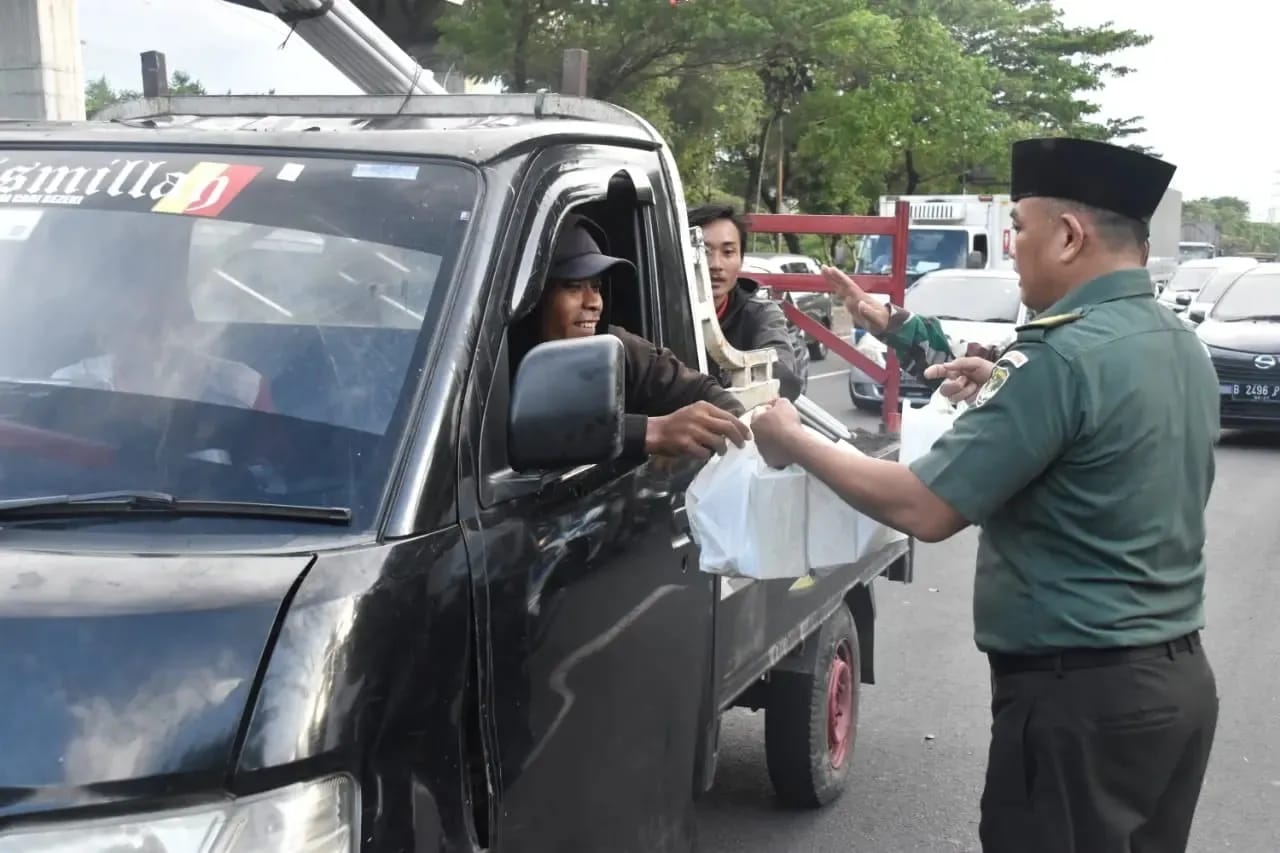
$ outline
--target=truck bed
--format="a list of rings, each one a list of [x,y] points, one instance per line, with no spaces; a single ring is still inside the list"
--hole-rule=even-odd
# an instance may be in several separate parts
[[[828,617],[842,601],[849,602],[859,625],[860,636],[865,630],[864,655],[870,652],[871,624],[867,624],[875,615],[869,591],[855,592],[855,588],[865,588],[897,562],[912,559],[910,538],[885,545],[858,560],[834,570],[821,577],[759,581],[736,578],[719,578],[720,594],[715,617],[715,700],[722,711],[740,703],[751,704],[745,693]],[[864,453],[875,458],[897,459],[900,443],[897,435],[854,429],[852,444]],[[873,678],[873,667],[864,665],[863,676],[869,683]],[[861,601],[855,604],[853,599],[861,595]],[[910,577],[909,567],[902,575]]]
[[[898,434],[873,432],[861,429],[854,429],[852,443],[856,448],[865,454],[874,458],[896,460],[900,446],[900,440]]]

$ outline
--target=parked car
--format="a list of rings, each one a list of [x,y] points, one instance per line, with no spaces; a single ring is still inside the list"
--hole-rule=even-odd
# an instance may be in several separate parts
[[[816,259],[803,255],[764,253],[750,253],[743,256],[742,275],[749,277],[753,274],[819,274],[822,266]],[[789,301],[828,329],[832,329],[833,303],[829,293],[784,293],[777,298],[768,287],[762,287],[758,294],[776,301]],[[824,359],[828,353],[826,345],[791,325],[792,331],[805,345],[812,360],[819,361]]]
[[[945,269],[925,274],[906,292],[904,302],[907,310],[939,319],[945,332],[951,339],[1000,346],[1014,339],[1016,325],[1026,320],[1026,311],[1021,302],[1017,273],[1012,270],[977,270]],[[878,410],[883,402],[884,387],[854,366],[849,373],[849,391],[854,407],[863,410]],[[901,400],[921,403],[932,395],[932,389],[903,371],[900,380]],[[872,335],[861,335],[854,341],[856,349],[883,367],[886,346]]]
[[[1186,307],[1185,316],[1189,325],[1193,327],[1199,324],[1231,285],[1245,273],[1259,265],[1255,259],[1244,257],[1214,259],[1226,262],[1211,275],[1198,292],[1194,294]]]
[[[1175,312],[1186,317],[1194,303],[1208,301],[1202,306],[1205,313],[1212,307],[1212,301],[1220,296],[1222,292],[1244,272],[1257,266],[1259,262],[1251,257],[1232,257],[1190,260],[1180,265],[1167,286],[1158,294],[1158,300]],[[1209,289],[1209,300],[1198,300],[1199,293]]]
[[[1196,333],[1208,351],[1218,376],[1221,406],[1221,424],[1223,428],[1260,429],[1280,429],[1280,263],[1258,264],[1237,278],[1217,300],[1207,315],[1201,317]]]

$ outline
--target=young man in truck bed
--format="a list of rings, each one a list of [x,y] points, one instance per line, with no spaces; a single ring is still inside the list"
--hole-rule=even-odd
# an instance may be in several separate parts
[[[803,392],[804,381],[797,363],[795,346],[782,308],[772,301],[753,298],[760,285],[756,281],[740,276],[743,260],[742,251],[745,244],[746,226],[729,206],[709,205],[688,211],[690,226],[701,227],[707,250],[713,295],[721,328],[728,343],[741,351],[773,348],[778,354],[773,373],[778,378],[780,395],[793,401]],[[713,363],[711,370],[723,383],[723,378]]]

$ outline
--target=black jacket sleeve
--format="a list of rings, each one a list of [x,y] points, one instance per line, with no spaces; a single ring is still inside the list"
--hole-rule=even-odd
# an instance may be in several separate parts
[[[648,417],[667,415],[702,399],[735,415],[741,415],[746,411],[738,399],[711,377],[691,369],[678,360],[675,354],[621,328],[610,326],[609,331],[623,342],[626,362],[626,412],[623,455],[626,459],[645,457],[644,441]]]

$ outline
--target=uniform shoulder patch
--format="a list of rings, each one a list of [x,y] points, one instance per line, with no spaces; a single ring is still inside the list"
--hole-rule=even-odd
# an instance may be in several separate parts
[[[1009,350],[1002,355],[998,361],[1007,363],[1014,368],[1019,368],[1026,364],[1028,360],[1028,356],[1025,352],[1018,350]]]
[[[988,380],[979,390],[971,405],[975,408],[983,406],[1005,385],[1013,371],[1018,369],[1028,363],[1029,357],[1025,352],[1018,350],[1011,350],[1006,352],[996,361]]]
[[[1082,312],[1075,311],[1065,313],[1038,317],[1020,326],[1016,327],[1016,331],[1035,329],[1053,329],[1074,322],[1083,316]]]

